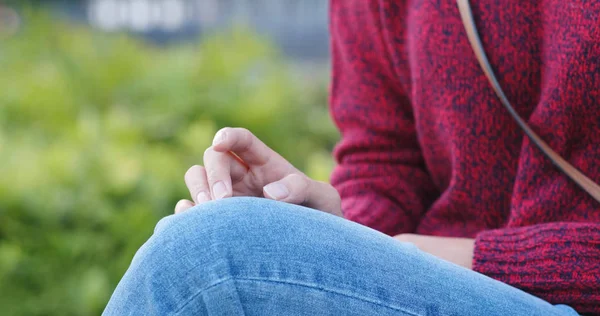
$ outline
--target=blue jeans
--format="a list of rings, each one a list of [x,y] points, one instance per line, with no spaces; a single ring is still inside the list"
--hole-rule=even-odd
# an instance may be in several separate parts
[[[105,315],[395,315],[578,315],[573,309],[564,305],[554,305],[510,286],[420,251],[413,244],[402,243],[390,237],[361,225],[313,209],[256,198],[231,198],[201,205],[181,214],[167,217],[158,223],[154,234],[138,251],[105,310]]]

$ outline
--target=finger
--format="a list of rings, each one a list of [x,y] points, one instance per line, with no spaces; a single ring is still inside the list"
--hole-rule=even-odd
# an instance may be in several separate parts
[[[326,183],[315,181],[301,174],[290,174],[282,179],[267,185],[263,189],[263,193],[266,198],[289,203],[303,205],[327,212],[335,215],[342,216],[341,211],[341,204],[338,192],[330,185]]]
[[[175,214],[178,214],[183,212],[193,207],[194,205],[194,203],[188,200],[181,200],[176,204],[175,209]]]
[[[250,166],[240,157],[232,151],[228,151],[228,152],[234,159],[234,161],[237,161],[239,165],[243,166],[246,171],[248,171],[250,170]]]
[[[252,165],[264,165],[273,157],[278,155],[248,130],[243,128],[227,128],[222,129],[217,132],[213,141],[213,146],[214,150],[220,152],[231,151],[238,155],[245,163]]]
[[[196,204],[200,204],[211,200],[210,188],[208,184],[208,180],[206,171],[204,167],[198,165],[194,165],[186,172],[184,177],[186,185],[190,193],[191,197]]]
[[[232,196],[232,190],[231,167],[233,158],[226,152],[218,152],[209,147],[204,154],[204,161],[209,188],[213,199],[216,200]]]
[[[244,164],[240,162],[239,158],[235,158],[235,157],[231,155],[229,156],[233,158],[231,159],[230,160],[230,177],[233,185],[240,181],[249,173],[250,169]]]
[[[267,198],[279,201],[295,204],[303,204],[307,201],[308,193],[309,180],[307,177],[297,174],[291,174],[278,181],[269,184],[263,187],[263,195]]]
[[[337,216],[344,217],[341,209],[341,198],[339,193],[333,186],[328,183],[319,181],[311,180],[309,187],[309,192],[307,198],[306,205],[315,209],[322,210]]]

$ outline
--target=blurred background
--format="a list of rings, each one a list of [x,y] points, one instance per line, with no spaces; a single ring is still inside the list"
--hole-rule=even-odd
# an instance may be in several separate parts
[[[330,152],[338,136],[328,115],[327,102],[328,70],[327,0],[99,0],[77,1],[0,1],[0,315],[99,315],[138,247],[150,236],[156,221],[171,213],[177,200],[188,196],[182,177],[189,166],[199,163],[215,132],[223,126],[241,126],[249,128],[269,145],[313,178],[326,181],[333,165]]]

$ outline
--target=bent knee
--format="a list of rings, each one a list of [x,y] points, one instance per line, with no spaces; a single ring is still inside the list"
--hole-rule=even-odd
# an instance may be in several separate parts
[[[140,269],[158,271],[168,269],[173,270],[188,271],[199,265],[207,266],[223,260],[222,254],[231,252],[238,248],[244,249],[240,245],[248,240],[249,235],[261,236],[256,231],[264,232],[268,227],[268,222],[282,213],[276,211],[279,203],[257,198],[229,198],[200,205],[182,213],[168,216],[160,220],[156,226],[153,234],[150,238],[138,251],[133,260],[132,265]]]
[[[284,233],[292,225],[298,225],[299,217],[310,216],[320,212],[312,210],[299,206],[270,200],[262,198],[238,197],[209,202],[197,206],[185,212],[163,218],[156,226],[153,236],[149,241],[150,247],[155,247],[164,252],[173,248],[179,250],[184,249],[189,252],[208,247],[222,246],[247,242],[251,239],[260,244],[262,237]]]
[[[208,202],[194,207],[183,213],[168,216],[160,220],[157,224],[154,233],[155,236],[159,236],[169,240],[176,239],[190,235],[211,234],[218,230],[222,233],[232,233],[237,230],[241,229],[246,231],[249,227],[267,223],[274,220],[283,215],[289,207],[300,207],[292,205],[261,198],[247,197],[237,197]]]
[[[249,249],[242,244],[248,234],[246,230],[257,230],[258,224],[253,224],[267,219],[256,214],[276,213],[271,202],[263,209],[264,200],[246,198],[242,199],[237,198],[207,203],[180,214],[169,216],[163,219],[158,223],[152,236],[138,251],[122,281],[116,295],[127,301],[136,297],[152,300],[156,293],[160,293],[161,304],[168,305],[168,310],[177,310],[184,300],[201,290],[231,277],[231,260],[242,260]]]

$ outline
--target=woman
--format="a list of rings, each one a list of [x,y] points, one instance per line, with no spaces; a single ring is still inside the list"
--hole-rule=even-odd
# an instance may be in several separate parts
[[[600,210],[597,202],[554,166],[523,133],[497,99],[473,52],[454,1],[331,0],[330,7],[333,65],[330,110],[343,136],[334,153],[338,164],[332,176],[332,186],[309,179],[244,129],[228,128],[220,131],[204,157],[204,167],[194,166],[184,175],[193,200],[178,202],[175,215],[161,220],[150,240],[140,249],[107,307],[105,314],[294,315],[576,315],[580,313],[600,314]],[[549,0],[534,2],[516,1],[472,2],[473,15],[485,50],[503,88],[521,116],[554,150],[597,183],[600,179],[600,134],[597,129],[600,123],[600,2],[588,0]]]

